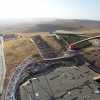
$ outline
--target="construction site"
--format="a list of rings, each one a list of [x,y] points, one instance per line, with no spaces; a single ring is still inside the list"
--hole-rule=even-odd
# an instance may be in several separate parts
[[[28,38],[29,40],[32,44],[37,52],[34,57],[30,52],[30,55],[26,57],[25,58],[20,64],[18,64],[10,74],[9,79],[6,83],[6,89],[5,86],[0,84],[0,86],[5,89],[1,89],[1,100],[99,100],[100,98],[100,35],[92,36],[92,37],[88,35],[82,33],[68,32],[56,32],[58,31],[54,32],[55,33],[44,35],[35,35]],[[0,69],[3,66],[5,72],[6,73],[5,63],[4,56],[4,52],[2,52],[3,56],[3,61],[4,65],[2,65],[0,65]],[[4,73],[3,77],[7,77]]]

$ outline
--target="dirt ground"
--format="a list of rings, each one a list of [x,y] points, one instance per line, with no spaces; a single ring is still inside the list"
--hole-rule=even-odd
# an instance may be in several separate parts
[[[31,55],[35,56],[38,55],[37,51],[33,44],[31,43],[29,39],[23,38],[20,39],[7,41],[4,42],[5,50],[4,48],[5,52],[5,53],[6,69],[7,67],[6,72],[7,70],[6,79],[5,85],[8,81],[9,79],[9,77],[18,64],[20,64],[27,56],[31,56]]]

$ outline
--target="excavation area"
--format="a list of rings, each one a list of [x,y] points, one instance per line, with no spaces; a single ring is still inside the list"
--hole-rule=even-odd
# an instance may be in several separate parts
[[[6,91],[5,96],[5,100],[99,100],[100,98],[100,81],[96,81],[92,78],[97,74],[95,73],[100,73],[99,63],[98,65],[97,59],[99,59],[98,55],[95,53],[100,52],[100,49],[98,45],[97,46],[98,41],[96,40],[95,39],[96,43],[93,41],[88,41],[79,42],[77,46],[78,50],[70,50],[74,48],[67,48],[69,47],[71,43],[67,41],[67,36],[65,40],[62,36],[59,37],[55,35],[46,37],[45,39],[39,35],[37,35],[31,38],[31,39],[33,46],[34,44],[35,49],[38,53],[38,58],[41,60],[36,60],[35,57],[31,56],[30,56],[17,66],[11,75],[9,81]],[[55,41],[53,42],[57,45],[52,44],[54,39]],[[96,49],[94,51],[93,47],[94,48]],[[72,34],[71,37],[73,36],[74,37]],[[90,45],[93,44],[92,46]]]
[[[18,100],[29,100],[27,99],[31,98],[31,100],[99,100],[100,96],[98,92],[99,85],[100,84],[94,81],[93,82],[93,77],[95,74],[95,72],[89,69],[86,64],[81,65],[79,66],[75,66],[75,61],[74,63],[70,61],[64,62],[66,61],[61,61],[63,62],[57,63],[57,62],[49,67],[47,69],[36,75],[32,75],[34,76],[28,80],[24,83],[20,85],[19,90],[20,95]]]

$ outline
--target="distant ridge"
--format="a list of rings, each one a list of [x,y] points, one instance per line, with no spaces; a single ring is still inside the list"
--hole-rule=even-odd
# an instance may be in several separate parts
[[[46,31],[51,32],[56,30],[60,30],[58,29],[63,30],[75,31],[86,30],[92,30],[90,29],[94,30],[92,29],[98,30],[99,33],[100,29],[100,21],[90,20],[84,20],[72,19],[74,20],[70,19],[72,20],[68,19],[58,19],[42,18],[44,19],[40,18],[39,19],[37,18],[35,19],[28,19],[24,20],[26,19],[21,20],[20,18],[20,20],[16,19],[10,20],[7,21],[7,20],[0,21],[0,32],[5,32],[3,33],[10,32],[42,32],[40,31],[44,32]]]

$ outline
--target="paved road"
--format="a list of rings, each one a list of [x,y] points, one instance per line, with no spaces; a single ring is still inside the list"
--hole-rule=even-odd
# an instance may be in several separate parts
[[[5,75],[6,71],[5,64],[4,54],[3,47],[4,49],[3,42],[3,37],[0,37],[0,94],[2,94],[3,86]]]

